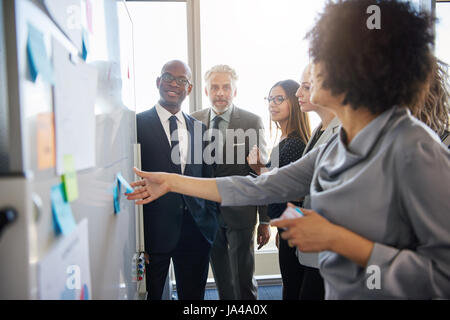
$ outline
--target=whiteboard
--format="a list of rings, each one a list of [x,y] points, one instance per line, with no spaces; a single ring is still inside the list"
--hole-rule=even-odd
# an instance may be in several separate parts
[[[132,23],[125,11],[125,2],[112,0],[96,0],[92,2],[93,33],[89,33],[89,48],[87,62],[79,61],[97,70],[98,78],[93,117],[95,129],[95,141],[91,141],[95,147],[95,162],[93,167],[77,171],[79,198],[70,203],[76,223],[87,220],[91,299],[135,299],[137,290],[134,274],[133,257],[137,250],[135,205],[121,197],[121,212],[115,215],[113,205],[113,190],[117,173],[121,172],[128,181],[134,181],[133,167],[135,163],[134,148],[136,141],[134,94],[134,63],[129,41],[132,37]],[[50,56],[52,52],[52,41],[56,40],[69,53],[79,56],[77,45],[73,43],[49,16],[41,2],[28,0],[17,0],[5,14],[15,14],[16,28],[10,32],[15,33],[17,52],[17,66],[9,68],[8,72],[17,73],[17,83],[11,83],[7,86],[16,86],[18,93],[17,104],[9,107],[20,109],[20,127],[21,155],[23,159],[22,169],[29,194],[23,195],[34,199],[34,208],[24,213],[28,218],[16,223],[23,223],[22,230],[27,230],[27,249],[23,251],[28,255],[30,277],[26,286],[28,291],[22,298],[42,298],[46,296],[38,286],[38,265],[65,240],[55,234],[50,199],[50,188],[62,182],[55,166],[41,171],[38,167],[36,135],[38,114],[54,112],[53,86],[38,77],[36,82],[31,81],[27,52],[28,22],[44,34],[45,45]],[[14,235],[7,235],[1,244],[2,248],[14,248]],[[3,283],[0,292],[0,296],[7,298],[6,289],[7,283]],[[80,0],[81,11],[85,10],[85,0]],[[9,262],[2,259],[2,266]]]

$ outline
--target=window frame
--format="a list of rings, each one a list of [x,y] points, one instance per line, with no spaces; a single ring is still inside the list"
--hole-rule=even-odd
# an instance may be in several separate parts
[[[186,3],[187,28],[188,58],[188,64],[192,70],[192,80],[193,88],[191,93],[189,96],[189,114],[202,109],[202,92],[201,49],[200,17],[200,0],[125,0],[129,2],[182,2]]]

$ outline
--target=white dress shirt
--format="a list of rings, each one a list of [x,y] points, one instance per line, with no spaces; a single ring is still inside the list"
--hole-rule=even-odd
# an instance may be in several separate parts
[[[177,122],[179,141],[181,167],[182,174],[183,173],[187,162],[188,146],[188,135],[186,123],[185,118],[181,109],[177,114],[173,114],[168,111],[158,103],[156,105],[156,110],[167,137],[169,145],[171,145],[170,130],[170,122],[169,118],[174,115],[177,119]]]

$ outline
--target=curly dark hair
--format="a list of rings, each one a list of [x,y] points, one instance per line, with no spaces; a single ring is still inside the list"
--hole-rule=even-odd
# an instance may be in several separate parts
[[[323,87],[330,90],[333,95],[344,94],[343,104],[348,104],[353,108],[365,107],[375,114],[380,113],[396,105],[405,106],[414,104],[418,94],[427,80],[432,69],[432,63],[431,47],[434,43],[434,37],[432,27],[434,20],[428,13],[416,11],[408,2],[402,2],[398,0],[343,0],[334,2],[328,2],[323,13],[312,30],[307,33],[306,38],[310,40],[310,55],[315,63],[322,62],[325,71]],[[371,15],[366,12],[370,5],[377,5],[380,10],[381,29],[368,29],[367,21]]]

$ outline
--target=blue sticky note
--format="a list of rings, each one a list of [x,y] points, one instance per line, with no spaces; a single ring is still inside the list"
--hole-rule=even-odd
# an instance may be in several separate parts
[[[44,35],[40,31],[30,24],[28,24],[27,52],[30,71],[30,75],[33,82],[36,81],[37,76],[40,75],[43,79],[51,84],[55,84],[53,68],[51,62],[47,53],[44,41]]]
[[[60,233],[66,236],[71,233],[74,228],[76,227],[76,223],[72,214],[72,211],[69,203],[64,201],[64,187],[62,183],[51,188],[51,193],[50,197],[51,199],[54,224],[56,234]]]
[[[117,213],[120,213],[120,184],[116,178],[115,183],[113,190],[114,207],[114,211],[117,215]]]
[[[120,192],[120,188],[121,184],[126,188],[126,192],[129,193],[133,192],[134,191],[132,187],[131,186],[122,175],[120,172],[117,174],[117,178],[119,183],[119,194]]]
[[[82,57],[84,61],[86,61],[89,49],[89,37],[88,32],[84,29],[83,28],[82,35]]]

